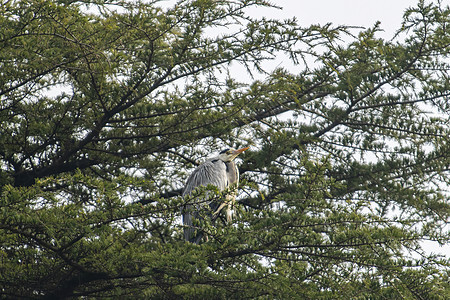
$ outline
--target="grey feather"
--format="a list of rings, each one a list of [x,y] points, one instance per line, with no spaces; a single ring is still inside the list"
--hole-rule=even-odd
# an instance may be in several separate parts
[[[219,190],[223,190],[227,187],[228,183],[226,170],[226,166],[224,162],[218,159],[209,159],[199,166],[194,171],[187,180],[185,188],[183,192],[182,196],[190,195],[195,188],[199,186],[206,186],[209,184],[216,186]]]
[[[225,162],[218,158],[214,158],[206,161],[194,170],[188,179],[182,195],[184,197],[191,194],[197,187],[201,186],[214,185],[221,191],[225,190],[232,185],[237,184],[239,177],[238,169],[234,161]],[[184,207],[183,212],[184,236],[185,240],[198,244],[203,236],[202,233],[195,234],[196,229],[192,226],[195,219],[201,219],[198,212],[200,209],[202,204],[206,204],[208,201],[208,191],[205,195],[206,199],[198,199],[193,205],[188,204]],[[224,205],[210,200],[209,205],[212,212],[219,212]],[[235,195],[233,192],[232,201],[234,201]]]

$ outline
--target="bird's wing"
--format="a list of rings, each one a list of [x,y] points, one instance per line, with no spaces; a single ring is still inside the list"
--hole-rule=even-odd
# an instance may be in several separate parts
[[[210,159],[205,162],[195,169],[194,171],[187,180],[185,188],[183,192],[183,196],[191,194],[194,189],[199,186],[206,186],[209,184],[216,186],[220,190],[224,190],[228,186],[228,182],[226,170],[226,166],[224,162],[218,159]]]

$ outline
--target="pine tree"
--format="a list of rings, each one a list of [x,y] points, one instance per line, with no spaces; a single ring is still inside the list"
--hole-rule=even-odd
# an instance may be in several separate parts
[[[158,1],[5,1],[0,7],[0,289],[1,298],[67,298],[88,297],[219,299],[245,298],[288,299],[449,299],[449,257],[424,251],[423,241],[449,244],[449,214],[450,8],[441,3],[428,4],[422,1],[405,12],[402,26],[392,40],[379,39],[380,24],[356,33],[352,28],[331,25],[302,27],[294,20],[255,19],[246,14],[249,8],[257,6],[277,8],[263,0],[213,0],[179,1],[169,8]],[[242,181],[232,225],[221,222],[201,224],[209,239],[197,246],[183,241],[180,209],[188,200],[179,196],[188,174],[200,161],[225,146],[251,146],[241,158]],[[264,62],[281,56],[300,69],[297,73],[281,68],[269,71]],[[232,70],[239,64],[252,75],[263,75],[265,79],[248,82]]]

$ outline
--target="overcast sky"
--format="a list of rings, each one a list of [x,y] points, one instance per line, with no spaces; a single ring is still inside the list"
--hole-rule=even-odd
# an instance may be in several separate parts
[[[403,14],[406,8],[416,6],[418,0],[276,0],[278,1],[271,0],[275,4],[284,8],[280,11],[274,10],[258,9],[254,11],[262,15],[284,18],[296,17],[301,25],[307,26],[311,24],[324,24],[330,22],[339,25],[348,25],[370,27],[380,20],[381,24],[381,28],[385,29],[386,38],[392,37],[393,33],[400,27]]]
[[[307,1],[303,0],[279,0],[274,3],[278,3],[283,7],[283,13],[290,17],[296,16],[301,24],[306,25],[313,23],[319,23],[323,24],[329,22],[335,23],[337,25],[352,25],[369,27],[379,20],[381,23],[381,27],[391,36],[400,26],[405,9],[412,6],[416,6],[417,0],[311,0]]]
[[[331,23],[336,26],[343,25],[354,26],[368,28],[373,26],[377,21],[381,21],[380,28],[385,31],[377,33],[377,37],[389,40],[393,38],[396,32],[401,26],[405,10],[410,7],[416,7],[419,0],[270,0],[270,2],[282,8],[281,9],[258,7],[253,7],[247,10],[248,15],[256,18],[261,17],[283,19],[295,17],[300,25],[304,27],[308,27],[313,24],[322,24]],[[264,69],[270,73],[277,68],[284,68],[293,73],[297,73],[304,68],[302,65],[295,65],[286,57],[281,54],[274,60],[263,62]],[[263,80],[267,76],[263,74],[252,73],[253,77],[248,74],[243,66],[232,64],[232,72],[240,74],[240,80],[245,82],[256,79]],[[350,42],[352,39],[348,36],[341,36],[344,42]],[[355,34],[364,29],[355,29],[351,32]],[[311,62],[307,57],[308,65],[316,59],[311,57]]]

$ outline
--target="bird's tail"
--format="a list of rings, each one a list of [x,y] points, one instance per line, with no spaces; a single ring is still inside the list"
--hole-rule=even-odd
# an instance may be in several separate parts
[[[198,232],[197,235],[189,240],[190,242],[196,244],[200,244],[200,242],[202,239],[204,235],[203,232]]]
[[[189,241],[194,234],[195,230],[193,227],[193,224],[191,212],[191,205],[186,205],[186,206],[183,211],[183,215],[184,233],[184,239],[187,241]]]
[[[190,205],[186,205],[183,212],[184,235],[184,239],[192,243],[199,244],[201,240],[203,237],[203,233],[198,231],[193,225],[193,216],[191,213],[192,206]]]
[[[184,239],[189,242],[197,244],[199,244],[201,240],[203,237],[203,232],[198,232],[198,230],[192,226],[186,226],[184,229]],[[190,216],[191,218],[193,217],[191,216]]]

